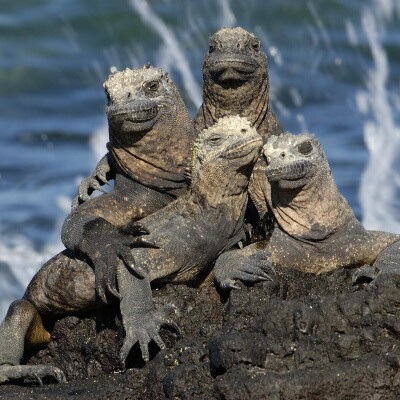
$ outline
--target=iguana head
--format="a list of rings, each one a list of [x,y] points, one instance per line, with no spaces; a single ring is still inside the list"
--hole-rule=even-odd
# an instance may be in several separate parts
[[[190,151],[196,134],[192,120],[186,107],[179,93],[174,84],[163,70],[147,65],[141,68],[127,69],[114,73],[105,81],[104,86],[108,101],[106,110],[109,126],[110,148],[118,165],[128,175],[143,184],[158,189],[185,189],[184,171],[190,162]]]
[[[106,108],[106,114],[112,127],[118,129],[120,133],[127,133],[144,132],[150,129],[165,112],[164,108],[167,102],[171,107],[172,99],[175,95],[175,91],[171,82],[165,72],[158,68],[154,68],[147,66],[137,69],[127,69],[110,75],[103,85],[108,101]]]
[[[211,81],[225,90],[229,90],[233,92],[242,86],[251,87],[253,82],[262,76],[265,80],[266,68],[266,56],[261,50],[261,44],[258,38],[254,35],[239,27],[235,28],[223,28],[216,32],[209,40],[209,52],[205,57],[203,69],[208,81]]]
[[[205,126],[210,127],[210,119],[214,122],[219,118],[230,115],[239,115],[246,118],[257,127],[264,119],[269,105],[269,89],[266,56],[262,50],[259,39],[254,35],[241,28],[223,28],[216,32],[209,40],[209,50],[205,57],[203,67],[203,111],[207,120]]]
[[[270,184],[270,192],[267,199],[269,208],[274,215],[277,225],[288,235],[306,240],[317,241],[326,239],[341,226],[354,218],[351,208],[338,190],[331,173],[326,156],[318,140],[312,135],[308,134],[294,135],[287,133],[278,136],[270,137],[263,148],[263,155],[267,164],[265,172]]]
[[[269,182],[281,189],[298,189],[313,181],[314,178],[322,173],[326,173],[329,169],[326,157],[318,140],[312,135],[308,134],[294,135],[287,133],[280,136],[274,136],[270,138],[263,148],[263,154],[267,164],[265,172]]]
[[[261,137],[247,119],[237,116],[231,116],[222,118],[209,128],[202,131],[199,135],[195,143],[192,154],[192,189],[201,182],[205,184],[207,191],[216,195],[227,196],[233,194],[242,192],[247,186],[254,165],[259,156],[262,145],[262,141]]]

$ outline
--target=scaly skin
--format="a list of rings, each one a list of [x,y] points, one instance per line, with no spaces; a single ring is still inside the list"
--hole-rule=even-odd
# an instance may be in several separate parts
[[[142,218],[162,208],[188,190],[184,172],[190,162],[190,151],[196,135],[190,116],[174,84],[161,69],[146,66],[135,70],[126,69],[111,75],[104,84],[108,100],[106,111],[108,120],[110,141],[108,148],[112,155],[103,160],[98,168],[103,170],[105,179],[115,173],[115,186],[111,192],[90,200],[75,208],[65,221],[62,231],[62,239],[65,246],[79,257],[90,260],[95,268],[97,292],[101,299],[106,303],[108,291],[118,296],[115,284],[116,268],[121,257],[127,265],[134,263],[129,249],[133,246],[131,237],[124,235],[119,229],[130,221]],[[109,163],[106,159],[113,160],[114,170],[107,170]]]
[[[399,243],[400,235],[383,232],[365,230],[355,217],[350,206],[338,190],[334,181],[325,155],[318,141],[311,135],[305,134],[296,136],[287,133],[278,137],[271,138],[263,149],[267,164],[265,172],[270,184],[267,188],[261,188],[260,191],[267,190],[264,195],[273,213],[276,223],[273,231],[269,239],[249,246],[242,251],[236,251],[220,260],[215,269],[216,280],[224,287],[232,287],[239,278],[234,265],[239,259],[246,258],[251,254],[259,252],[264,259],[269,259],[272,265],[296,268],[309,273],[318,274],[342,267],[361,267],[366,265],[384,269],[393,263],[393,256],[400,260]],[[247,270],[247,274],[251,276],[253,271]],[[257,280],[254,275],[252,281]]]
[[[264,143],[270,135],[280,135],[283,131],[269,103],[269,84],[266,54],[261,49],[261,43],[255,35],[241,28],[222,28],[209,38],[209,53],[204,57],[203,72],[203,102],[194,119],[196,129],[200,131],[211,126],[221,117],[233,115],[239,115],[247,118],[263,138]],[[100,161],[92,176],[83,181],[79,190],[80,201],[87,199],[91,191],[107,180],[110,169],[106,161],[110,162],[110,156]],[[249,187],[250,197],[261,217],[268,211],[265,199],[256,195],[257,188]],[[257,180],[264,180],[268,184],[264,174],[265,165],[261,159],[255,167],[253,173]],[[256,225],[257,217],[248,210],[247,217],[252,223]]]
[[[209,51],[204,60],[203,69],[203,102],[194,120],[197,129],[202,129],[211,125],[221,116],[232,115],[239,115],[247,118],[263,138],[264,144],[271,135],[280,135],[283,131],[279,122],[271,109],[269,98],[269,83],[266,54],[261,50],[260,40],[253,34],[241,28],[223,28],[216,32],[209,40]],[[252,204],[247,211],[246,219],[255,229],[258,223],[258,218],[264,216],[268,211],[265,200],[257,196],[257,185],[252,182],[262,181],[268,186],[264,173],[265,166],[261,157],[253,171],[253,179],[249,187],[249,193]]]
[[[138,232],[148,229],[147,242],[155,243],[156,247],[138,247],[130,251],[134,263],[128,267],[120,261],[116,272],[122,317],[126,336],[121,352],[121,362],[125,360],[132,346],[139,340],[144,360],[148,360],[148,344],[152,339],[161,347],[165,346],[158,334],[161,324],[175,325],[165,316],[165,310],[154,309],[150,282],[199,285],[206,279],[215,260],[223,251],[231,247],[243,237],[243,220],[247,202],[247,189],[252,169],[259,155],[263,140],[245,118],[227,117],[201,133],[193,148],[192,167],[192,181],[188,192],[161,210],[141,220],[139,227],[134,223],[129,223],[121,230],[126,237],[137,236]],[[41,317],[89,310],[101,307],[104,303],[96,295],[95,273],[88,262],[76,258],[68,249],[47,262],[34,277],[28,287],[23,299],[13,303],[6,318],[0,326],[0,377],[8,379],[21,378],[24,372],[18,364],[23,354],[25,342],[28,346],[32,337],[39,338],[43,342],[49,338],[41,323]],[[36,368],[39,374],[44,366],[31,366],[27,373],[30,377]],[[64,378],[58,371],[50,371],[54,376]]]

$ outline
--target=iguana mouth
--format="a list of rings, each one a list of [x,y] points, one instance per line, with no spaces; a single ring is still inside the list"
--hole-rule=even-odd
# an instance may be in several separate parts
[[[265,169],[265,173],[267,177],[270,182],[289,181],[297,181],[302,179],[312,170],[313,164],[308,160],[299,160],[281,166],[275,167],[269,166]]]
[[[240,55],[219,55],[210,59],[208,69],[213,81],[225,88],[236,88],[241,86],[252,77],[258,66],[251,57]]]
[[[150,108],[149,109],[133,111],[129,112],[129,117],[126,119],[132,122],[143,122],[151,120],[157,116],[158,112],[157,106]]]
[[[137,100],[121,104],[111,105],[107,107],[107,117],[114,120],[120,124],[121,131],[126,132],[143,132],[151,129],[156,122],[159,110],[158,104],[151,100]]]
[[[226,159],[230,159],[241,158],[246,156],[251,153],[262,145],[262,139],[259,137],[253,137],[255,138],[247,139],[243,140],[233,145],[229,146],[226,150],[221,156]]]
[[[146,105],[148,104],[135,103],[127,104],[122,106],[117,104],[109,106],[106,111],[108,117],[122,116],[126,116],[125,119],[134,122],[139,122],[148,121],[156,117],[158,113],[158,108],[156,104],[152,102],[154,104]]]

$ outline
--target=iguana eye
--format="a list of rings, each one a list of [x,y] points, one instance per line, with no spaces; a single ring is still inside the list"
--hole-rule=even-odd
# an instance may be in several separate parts
[[[215,48],[214,44],[210,43],[209,46],[209,54],[211,54],[215,49]]]
[[[222,136],[220,135],[214,135],[209,138],[209,142],[213,145],[217,145],[221,143],[222,141]]]
[[[252,47],[255,52],[259,52],[261,47],[260,43],[259,42],[255,42],[251,45]]]
[[[146,84],[146,88],[152,92],[156,92],[159,88],[160,82],[158,81],[152,81]]]
[[[299,152],[300,153],[304,155],[307,155],[311,153],[313,149],[312,143],[310,141],[306,141],[304,142],[303,142],[298,145],[297,144],[297,149]]]

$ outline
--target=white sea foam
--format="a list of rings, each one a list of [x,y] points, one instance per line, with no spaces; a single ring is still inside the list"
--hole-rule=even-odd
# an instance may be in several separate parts
[[[364,134],[365,143],[369,153],[369,160],[362,176],[359,197],[363,215],[363,224],[367,229],[382,230],[400,233],[400,162],[399,158],[400,148],[400,130],[395,122],[393,110],[399,111],[398,105],[387,89],[387,83],[389,75],[389,64],[387,55],[380,39],[384,37],[385,22],[393,15],[393,8],[390,0],[383,2],[376,2],[373,10],[369,8],[364,9],[362,13],[362,27],[371,51],[374,64],[367,74],[366,79],[366,90],[359,91],[356,96],[356,102],[358,110],[365,115]]]
[[[0,240],[0,319],[1,321],[4,317],[10,302],[22,296],[26,287],[38,269],[43,264],[54,255],[58,253],[63,247],[60,238],[56,239],[40,250],[36,250],[30,240],[20,234],[12,237],[7,237],[7,240]]]

